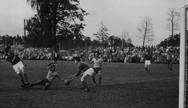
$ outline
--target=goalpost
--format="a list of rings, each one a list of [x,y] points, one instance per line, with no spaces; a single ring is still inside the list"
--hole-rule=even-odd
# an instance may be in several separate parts
[[[179,71],[179,108],[184,108],[188,107],[186,103],[187,100],[188,102],[186,94],[187,87],[186,83],[187,77],[187,64],[186,66],[187,60],[187,43],[188,39],[187,41],[188,37],[187,39],[188,27],[187,29],[188,25],[187,21],[188,17],[188,5],[185,5],[183,9],[182,20],[183,18],[182,23],[181,37],[180,40],[180,61],[179,68],[180,66]]]

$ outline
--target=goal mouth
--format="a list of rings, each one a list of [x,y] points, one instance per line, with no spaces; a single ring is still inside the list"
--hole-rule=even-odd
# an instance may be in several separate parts
[[[185,5],[182,11],[182,27],[180,41],[180,61],[179,68],[180,66],[179,73],[179,108],[186,108],[188,106],[186,102],[187,101],[188,101],[186,92],[188,88],[187,81],[188,83],[188,77],[187,73],[188,69],[187,65],[188,61],[187,63],[188,56],[187,51],[188,53],[188,5]]]

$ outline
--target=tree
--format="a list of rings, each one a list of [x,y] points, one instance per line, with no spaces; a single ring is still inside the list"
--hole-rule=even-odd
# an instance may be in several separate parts
[[[83,30],[85,25],[83,24],[84,18],[88,13],[80,7],[79,6],[79,0],[26,0],[30,3],[31,7],[37,11],[37,15],[34,15],[38,17],[39,26],[42,37],[46,37],[43,39],[50,38],[51,42],[51,46],[57,43],[56,37],[57,33],[58,35],[63,32],[65,32],[66,35],[71,35],[69,34],[76,36],[81,37],[81,30]],[[34,31],[30,31],[28,32],[32,32]]]
[[[153,31],[153,26],[151,20],[151,18],[147,17],[146,17],[142,20],[141,25],[138,29],[138,30],[140,34],[139,33],[139,38],[143,39],[143,43],[142,46],[144,49],[145,43],[145,42],[149,42],[153,41],[154,34]]]
[[[132,39],[129,37],[128,36],[127,42],[128,46],[133,46],[131,45],[132,43]]]
[[[89,47],[87,46],[91,46],[91,38],[89,37],[85,37],[83,41],[84,41],[84,46]]]
[[[41,46],[46,47],[44,46],[49,46],[48,44],[50,43],[47,41],[52,39],[49,37],[48,37],[45,35],[42,35],[43,32],[42,31],[41,23],[40,19],[38,15],[35,15],[35,16],[31,18],[28,20],[27,19],[27,23],[25,27],[25,29],[28,31],[28,35],[24,37],[25,42],[26,46],[30,46],[37,47]],[[47,37],[46,39],[45,36]]]
[[[122,49],[125,45],[125,42],[128,38],[129,37],[129,33],[127,32],[123,32],[122,35],[122,47],[121,45]]]
[[[117,47],[115,46],[120,46],[122,44],[122,40],[118,37],[113,35],[108,38],[108,43],[109,41],[110,46]]]
[[[17,36],[4,35],[2,36],[0,36],[1,38],[0,37],[1,43],[0,44],[2,44],[6,46],[17,45],[22,45],[24,41],[25,40],[21,37],[23,36],[15,35]]]
[[[109,36],[108,29],[104,24],[102,21],[99,25],[99,31],[98,29],[97,33],[92,34],[97,37],[96,38],[100,41],[101,41],[101,44],[102,42],[105,46],[108,42],[108,38]]]
[[[175,31],[179,29],[179,27],[180,13],[173,8],[169,8],[168,11],[167,15],[168,13],[168,20],[167,18],[168,23],[168,27],[171,32],[171,36],[175,35],[174,34],[174,30]]]
[[[179,47],[180,45],[180,32],[179,34],[175,34],[175,35],[167,38],[160,42],[157,46],[161,47],[165,47],[165,48],[169,46],[175,47]]]

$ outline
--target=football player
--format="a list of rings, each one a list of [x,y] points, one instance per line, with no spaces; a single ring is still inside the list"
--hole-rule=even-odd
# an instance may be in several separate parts
[[[98,52],[96,52],[94,53],[94,57],[91,62],[93,63],[93,68],[96,74],[97,73],[99,75],[99,82],[98,83],[100,86],[102,82],[102,63],[103,63],[103,61]],[[93,79],[94,80],[95,78]],[[94,76],[93,76],[94,77]]]
[[[144,58],[145,58],[145,71],[147,72],[151,72],[151,62],[152,56],[150,52],[148,51],[147,50]]]
[[[82,74],[81,79],[80,78],[82,85],[83,86],[79,89],[82,89],[87,92],[89,91],[89,88],[87,84],[86,80],[88,77],[92,77],[94,83],[96,84],[95,77],[93,77],[97,74],[96,73],[93,68],[91,68],[86,64],[82,62],[81,61],[80,57],[75,57],[74,59],[76,64],[78,65],[79,71],[74,75],[72,76],[77,77],[81,74]]]
[[[16,53],[13,52],[15,51],[12,51],[10,46],[9,46],[5,48],[5,59],[12,64],[14,70],[17,74],[17,76],[18,74],[20,78],[22,83],[21,87],[24,88],[28,87],[30,83],[29,84],[27,73],[25,73],[24,69],[26,65]]]
[[[56,67],[56,63],[55,62],[51,62],[53,63],[48,64],[48,72],[45,78],[37,82],[33,83],[30,84],[30,87],[36,86],[41,85],[39,86],[44,86],[44,89],[47,90],[51,85],[52,81],[56,78],[61,79],[59,80],[64,80],[60,78],[59,74],[55,71]]]

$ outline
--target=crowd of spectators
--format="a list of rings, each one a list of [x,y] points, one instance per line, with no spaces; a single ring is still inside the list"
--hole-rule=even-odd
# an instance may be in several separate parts
[[[64,50],[55,51],[49,48],[24,48],[21,50],[16,50],[16,52],[19,56],[20,57],[25,60],[49,60],[53,59],[54,52],[55,53],[57,53],[59,61],[60,60],[69,61],[73,60],[74,55],[75,56],[79,56],[83,58],[81,59],[84,61],[90,60],[93,56],[95,51],[96,52],[99,53],[101,58],[103,58],[104,62],[114,62],[133,63],[140,63],[144,62],[144,57],[145,53],[149,51],[151,53],[152,57],[152,62],[157,63],[165,63],[167,62],[167,58],[169,54],[171,55],[174,63],[178,63],[179,61],[179,48],[177,47],[166,48],[160,47],[147,47],[144,49],[140,47],[129,47],[125,48],[113,47],[101,48],[103,47],[99,47],[95,48],[89,48]]]
[[[97,47],[99,48],[91,49],[84,49],[80,50],[78,54],[81,54],[78,56],[81,56],[84,60],[90,60],[94,54],[94,52],[98,52],[105,62],[116,62],[133,63],[140,63],[144,62],[145,53],[148,52],[150,53],[152,57],[151,61],[155,63],[166,63],[169,56],[170,55],[173,61],[173,63],[179,63],[179,50],[181,50],[177,47],[171,47],[167,48],[159,47],[147,47],[144,49],[141,47],[134,47],[128,48],[130,47],[125,48],[121,48],[115,47],[117,48],[111,47],[105,48]]]
[[[50,48],[25,48],[24,50],[20,51],[18,51],[19,57],[23,58],[21,59],[34,60],[45,60],[52,59],[52,53],[50,52],[52,52]]]

